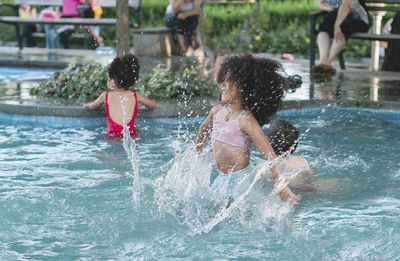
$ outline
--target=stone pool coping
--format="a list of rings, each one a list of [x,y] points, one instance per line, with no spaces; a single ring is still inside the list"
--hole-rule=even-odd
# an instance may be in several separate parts
[[[104,128],[106,125],[106,118],[103,109],[92,111],[86,108],[75,106],[55,106],[30,104],[13,104],[0,102],[0,123],[8,125],[15,124],[27,124],[31,126],[44,126],[54,128]],[[400,125],[400,102],[379,101],[341,100],[286,100],[283,103],[277,117],[292,115],[299,115],[317,116],[324,112],[335,112],[336,109],[348,111],[364,112],[369,113],[390,122]],[[196,100],[198,101],[175,103],[164,103],[162,108],[150,110],[141,107],[138,111],[137,124],[143,123],[162,126],[166,125],[171,126],[201,123],[211,108],[215,100]]]
[[[77,106],[60,106],[50,105],[28,104],[17,104],[4,102],[0,102],[0,112],[12,114],[47,116],[72,117],[97,118],[105,118],[104,109],[100,109],[93,111],[89,109]],[[163,108],[158,108],[153,110],[139,107],[138,112],[138,118],[159,118],[174,117],[193,116],[204,115],[208,113],[215,101],[202,99],[203,100],[192,100],[184,102],[167,102],[161,103]],[[325,107],[336,107],[334,106],[349,108],[347,107],[393,110],[400,110],[400,102],[382,101],[356,100],[328,100],[319,99],[317,100],[284,100],[280,109],[282,110],[308,108]]]
[[[29,119],[29,116],[42,117],[58,117],[58,123],[64,119],[71,121],[73,118],[84,121],[86,119],[101,120],[105,119],[104,108],[95,111],[85,108],[77,106],[62,106],[31,104],[17,104],[4,102],[0,102],[0,113],[2,113],[0,119],[5,120],[9,118],[11,122],[16,119],[16,115],[20,115],[19,119]],[[206,115],[216,101],[212,100],[199,99],[182,102],[167,102],[161,103],[163,107],[152,110],[138,107],[138,118],[181,118],[193,116],[199,116]],[[284,100],[280,110],[285,110],[311,108],[331,107],[354,108],[363,108],[394,111],[400,111],[400,102],[360,100]]]

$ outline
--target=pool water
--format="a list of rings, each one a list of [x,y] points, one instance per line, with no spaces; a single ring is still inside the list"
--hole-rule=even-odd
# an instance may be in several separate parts
[[[289,119],[303,134],[296,153],[307,158],[314,175],[311,181],[326,184],[317,191],[297,193],[301,198],[300,205],[293,208],[269,191],[256,200],[244,197],[227,208],[216,206],[208,186],[215,173],[211,155],[200,157],[190,150],[198,130],[198,124],[161,124],[151,120],[138,119],[138,127],[141,131],[141,137],[133,143],[128,138],[125,143],[104,139],[105,128],[90,129],[78,128],[57,129],[28,125],[0,125],[0,259],[13,260],[157,260],[162,259],[209,260],[397,260],[400,256],[400,151],[399,124],[366,112],[327,108],[305,115],[281,112],[274,118]],[[262,161],[258,153],[253,151],[252,165]]]
[[[57,70],[53,69],[42,69],[28,68],[0,67],[0,82],[20,82],[29,81],[42,80],[50,78]]]

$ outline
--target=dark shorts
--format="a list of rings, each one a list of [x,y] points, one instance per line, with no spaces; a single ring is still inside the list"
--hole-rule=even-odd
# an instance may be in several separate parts
[[[179,19],[177,19],[177,32],[181,34],[188,35],[190,35],[195,31],[198,24],[199,15],[195,15],[194,16],[190,16],[183,20]]]
[[[367,32],[370,26],[363,21],[358,19],[354,19],[352,15],[348,15],[344,21],[342,23],[340,27],[346,39],[347,40],[350,35],[356,32]],[[336,19],[338,10],[336,8],[334,11],[328,12],[323,21],[319,26],[318,32],[327,32],[331,38],[334,38],[334,26]]]
[[[199,15],[190,16],[183,20],[179,19],[178,20],[176,15],[166,15],[164,19],[165,25],[170,28],[174,30],[174,32],[186,35],[190,35],[195,31],[198,24]]]

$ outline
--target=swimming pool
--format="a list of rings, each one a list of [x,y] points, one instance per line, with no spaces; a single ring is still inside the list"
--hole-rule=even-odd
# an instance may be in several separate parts
[[[138,119],[137,125],[143,134],[126,152],[122,144],[105,139],[102,134],[105,128],[52,128],[31,124],[0,124],[0,259],[21,260],[155,260],[163,259],[230,260],[397,260],[400,256],[400,143],[398,132],[400,116],[399,112],[386,112],[358,109],[326,108],[282,111],[275,117],[290,120],[303,133],[297,152],[307,158],[315,175],[314,181],[337,180],[322,190],[299,194],[302,198],[299,206],[292,208],[268,193],[257,202],[245,200],[230,212],[213,207],[208,185],[209,179],[214,173],[210,158],[199,158],[188,149],[195,138],[202,117],[194,118],[190,124],[173,124],[167,119]],[[253,151],[253,165],[261,161],[259,154]],[[132,151],[136,157],[127,158],[127,153]]]

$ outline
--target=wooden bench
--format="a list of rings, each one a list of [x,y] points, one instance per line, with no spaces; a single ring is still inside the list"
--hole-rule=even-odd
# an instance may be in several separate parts
[[[102,18],[98,19],[90,18],[59,18],[55,19],[37,18],[22,18],[18,16],[18,11],[19,5],[24,4],[28,4],[34,6],[62,6],[62,0],[15,0],[14,5],[6,4],[0,4],[0,7],[5,6],[10,7],[14,9],[15,16],[0,16],[0,22],[3,23],[11,24],[15,26],[16,34],[19,48],[22,49],[23,45],[19,37],[19,25],[24,24],[37,24],[68,25],[82,25],[87,26],[91,25],[96,26],[116,26],[116,18]],[[103,7],[116,7],[116,0],[97,0],[96,5]],[[130,7],[136,8],[140,6],[140,0],[129,0],[128,2]]]
[[[372,29],[371,33],[355,33],[350,36],[351,39],[358,39],[372,41],[371,56],[371,71],[377,71],[379,66],[379,47],[380,49],[379,41],[400,41],[400,34],[381,34],[381,27],[382,17],[388,12],[400,12],[400,0],[365,0],[366,4],[367,10],[372,16]],[[327,13],[323,11],[315,11],[310,14],[311,19],[310,24],[310,71],[312,71],[312,68],[315,64],[315,52],[316,24],[316,19],[320,16]],[[339,54],[340,65],[341,69],[345,69],[345,64],[343,56],[343,52]]]

